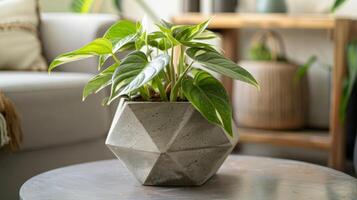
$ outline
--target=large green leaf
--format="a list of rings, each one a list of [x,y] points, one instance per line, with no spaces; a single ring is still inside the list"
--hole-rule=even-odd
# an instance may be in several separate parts
[[[137,26],[134,22],[127,20],[120,20],[110,27],[106,32],[103,37],[111,41],[113,45],[113,52],[122,51],[127,49],[127,48],[130,44],[134,45],[134,43],[137,37]],[[99,57],[99,69],[105,62],[111,55],[104,55]]]
[[[103,38],[99,38],[79,49],[68,53],[62,54],[55,58],[52,62],[49,67],[49,71],[53,70],[55,68],[60,65],[70,62],[87,58],[97,55],[102,55],[111,54],[112,52],[113,47],[111,42],[107,39]]]
[[[212,39],[217,38],[217,36],[214,32],[207,30],[204,31],[200,34],[199,34],[192,39],[196,40],[208,40]]]
[[[131,53],[124,59],[119,67],[115,72],[112,78],[113,83],[112,88],[110,102],[118,97],[129,93],[139,88],[148,82],[161,72],[164,67],[168,64],[169,60],[169,55],[160,55],[156,57],[149,63],[146,56],[142,51],[136,51]]]
[[[172,45],[172,46],[176,46],[177,45],[181,43],[174,37],[171,29],[166,27],[165,25],[157,24],[156,25],[164,35],[165,35]]]
[[[215,51],[208,51],[207,49],[197,48],[193,47],[195,48],[190,48],[186,50],[186,54],[192,59],[195,61],[199,62],[201,64],[205,67],[211,70],[216,72],[234,79],[242,81],[253,85],[259,88],[259,84],[258,83],[255,79],[249,72],[232,61],[226,58],[222,55],[219,53]]]
[[[129,35],[134,34],[136,33],[137,29],[136,25],[134,22],[127,20],[121,20],[117,22],[108,29],[104,35],[104,39],[105,38],[111,41],[118,41],[123,39]]]
[[[120,65],[120,67],[116,69],[112,78],[112,80],[111,99],[115,98],[119,93],[123,86],[127,85],[122,83],[126,80],[127,80],[131,81],[146,65],[148,62],[146,55],[142,52],[140,51],[136,51],[131,53],[124,59]]]
[[[214,47],[213,45],[205,43],[192,41],[190,42],[182,42],[183,45],[187,47],[192,47],[197,48],[204,49],[208,51],[216,51],[218,53]]]
[[[114,53],[119,52],[117,51],[121,52],[126,50],[135,49],[135,40],[137,39],[137,35],[136,34],[132,34],[120,40],[113,42],[114,45],[113,50]],[[98,67],[99,70],[104,64],[112,55],[110,54],[106,55],[103,55],[99,56]]]
[[[147,63],[145,67],[140,70],[139,72],[131,82],[126,86],[123,89],[120,93],[119,96],[127,94],[139,88],[145,84],[150,81],[162,71],[169,62],[170,58],[167,54],[161,54],[154,58],[151,62]]]
[[[172,27],[172,31],[174,38],[181,42],[186,42],[190,41],[204,32],[208,25],[210,21],[211,20],[207,20],[199,24],[191,26],[185,25],[180,25]]]
[[[200,71],[195,75],[194,79],[190,78],[187,78],[182,81],[182,89],[185,96],[191,103],[208,121],[217,125],[221,127],[231,136],[233,135],[232,128],[232,110],[227,93],[221,83],[211,75],[208,72]]]
[[[116,63],[104,70],[89,81],[86,85],[83,91],[83,100],[90,95],[90,94],[99,92],[102,89],[108,86],[112,83],[112,77],[115,71],[118,67],[119,65]]]

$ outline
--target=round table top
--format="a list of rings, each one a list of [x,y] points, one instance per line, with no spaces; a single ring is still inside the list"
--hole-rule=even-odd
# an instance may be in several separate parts
[[[129,172],[120,161],[116,160],[103,161],[81,164],[57,169],[36,176],[27,181],[21,188],[19,197],[23,200],[139,200],[189,200],[193,199],[198,200],[216,199],[263,200],[327,200],[349,200],[357,198],[357,180],[350,176],[328,168],[301,162],[278,159],[258,157],[240,156],[231,155],[225,162],[216,175],[209,180],[206,184],[200,187],[164,187],[142,186]]]

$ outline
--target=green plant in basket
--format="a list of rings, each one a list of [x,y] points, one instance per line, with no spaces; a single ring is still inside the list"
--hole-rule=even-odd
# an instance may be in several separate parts
[[[253,42],[249,50],[249,55],[252,60],[257,61],[270,61],[285,62],[289,62],[284,53],[285,49],[281,36],[277,33],[269,30],[267,31],[258,32],[253,38]],[[317,55],[312,55],[304,64],[300,65],[296,72],[294,77],[294,81],[297,82],[301,80],[306,74],[312,66],[316,63],[317,59]],[[282,51],[284,52],[279,52],[279,50]]]
[[[285,49],[283,45],[283,42],[281,36],[277,33],[273,31],[269,30],[265,30],[263,31],[258,32],[253,36],[252,41],[253,41],[249,49],[249,55],[252,60],[259,61],[281,61],[283,62],[288,61],[287,60],[284,54]]]
[[[205,68],[226,76],[248,83],[254,86],[259,87],[257,82],[250,73],[232,61],[226,58],[205,41],[217,37],[211,32],[206,30],[209,20],[197,25],[174,25],[164,21],[156,25],[158,30],[151,32],[146,30],[142,23],[134,23],[130,21],[122,20],[110,27],[102,38],[97,39],[77,50],[60,55],[52,61],[49,71],[62,64],[95,56],[99,58],[99,74],[92,78],[83,90],[83,100],[89,95],[97,92],[107,87],[111,88],[110,96],[104,100],[105,104],[109,104],[118,98],[126,98],[130,101],[188,101],[210,122],[222,127],[228,134],[232,136],[232,110],[227,92],[221,83],[208,72],[193,68],[196,63],[201,65]],[[131,51],[124,59],[118,59],[116,52]],[[105,69],[101,69],[109,58],[113,58],[114,64]]]

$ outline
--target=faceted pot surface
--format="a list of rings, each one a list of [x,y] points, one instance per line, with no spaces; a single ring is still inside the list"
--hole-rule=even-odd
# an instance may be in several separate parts
[[[125,165],[131,172],[143,185],[174,186],[201,185],[214,175],[227,157],[232,151],[238,140],[237,128],[233,126],[234,133],[233,138],[226,134],[222,128],[210,123],[188,102],[121,102],[112,123],[106,143],[109,148]]]

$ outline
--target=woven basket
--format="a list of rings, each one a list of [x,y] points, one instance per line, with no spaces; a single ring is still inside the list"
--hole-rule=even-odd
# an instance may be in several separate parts
[[[257,80],[260,84],[261,90],[259,91],[252,87],[239,81],[235,81],[234,86],[234,106],[237,111],[235,114],[235,118],[238,122],[239,126],[252,128],[271,129],[283,130],[290,129],[299,129],[304,127],[305,123],[307,91],[307,79],[304,78],[299,81],[294,81],[295,74],[298,66],[287,62],[269,61],[242,61],[238,63],[251,73]]]

